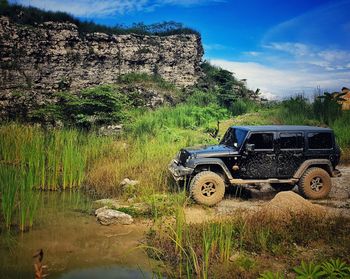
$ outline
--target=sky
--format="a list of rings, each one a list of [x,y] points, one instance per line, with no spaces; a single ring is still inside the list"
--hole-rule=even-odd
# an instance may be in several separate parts
[[[315,94],[316,90],[327,91],[340,91],[342,87],[350,87],[350,0],[335,1],[327,0],[290,0],[286,1],[280,0],[148,0],[9,0],[25,5],[29,5],[49,10],[65,11],[83,20],[91,20],[95,22],[113,26],[119,24],[129,25],[136,22],[143,22],[147,24],[164,21],[177,21],[197,30],[201,33],[205,53],[204,58],[214,64],[230,71],[239,79],[247,79],[247,86],[254,90],[259,87],[264,96],[272,99],[277,98],[281,99],[299,93],[310,95]]]

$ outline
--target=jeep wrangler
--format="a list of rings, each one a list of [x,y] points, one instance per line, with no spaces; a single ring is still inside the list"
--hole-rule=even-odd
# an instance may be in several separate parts
[[[331,129],[309,126],[274,125],[270,126],[233,126],[228,129],[218,145],[196,147],[182,149],[177,156],[169,165],[169,169],[176,181],[184,183],[189,189],[191,195],[196,202],[209,206],[214,205],[223,199],[226,187],[233,185],[243,185],[268,183],[277,190],[291,190],[296,184],[300,194],[306,198],[313,199],[321,199],[327,197],[331,189],[331,177],[341,176],[340,170],[335,169],[340,159],[340,149],[335,141],[334,133]]]

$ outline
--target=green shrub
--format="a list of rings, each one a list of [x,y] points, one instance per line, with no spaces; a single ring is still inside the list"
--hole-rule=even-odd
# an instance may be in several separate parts
[[[116,86],[110,85],[104,85],[93,88],[83,90],[75,94],[71,92],[62,92],[55,94],[58,99],[57,103],[45,105],[33,111],[30,116],[33,121],[48,122],[55,122],[56,120],[60,120],[69,125],[87,129],[101,125],[120,122],[126,118],[126,111],[130,102],[126,95],[119,92]]]
[[[138,115],[134,115],[133,120],[135,120],[126,125],[127,131],[131,132],[134,138],[137,138],[145,136],[154,136],[166,132],[166,131],[171,132],[172,129],[182,128],[183,129],[197,129],[210,123],[211,122],[226,118],[229,114],[227,110],[219,107],[218,105],[212,105],[204,107],[200,107],[192,105],[182,104],[173,108],[167,107],[162,107],[155,111],[146,111],[142,112]]]
[[[302,261],[301,265],[297,267],[294,268],[295,273],[297,274],[296,278],[301,279],[314,279],[321,278],[321,277],[326,274],[321,270],[321,266],[313,263],[313,262],[308,263],[308,264],[303,261]]]
[[[197,89],[195,89],[187,99],[186,102],[189,104],[196,106],[207,106],[213,104],[217,104],[218,102],[215,92],[209,91],[204,92],[204,91]]]
[[[297,125],[311,125],[315,123],[315,118],[313,114],[312,107],[311,103],[302,95],[298,95],[282,102],[278,115],[281,120],[282,120],[284,124]]]
[[[347,264],[343,261],[339,259],[332,259],[328,261],[323,263],[322,265],[322,269],[325,274],[325,277],[330,278],[349,278],[350,276],[350,265]]]
[[[248,99],[244,99],[240,98],[241,99],[238,99],[228,108],[232,115],[235,116],[244,114],[248,112],[256,111],[259,107],[259,105],[255,102]]]
[[[91,21],[82,21],[64,12],[58,12],[46,11],[33,7],[27,7],[16,4],[10,4],[5,0],[0,1],[0,15],[7,16],[13,21],[19,24],[30,25],[34,26],[41,23],[49,21],[60,22],[69,22],[77,25],[80,36],[86,33],[100,32],[110,34],[128,34],[135,33],[133,34],[151,35],[166,36],[180,34],[195,34],[200,35],[198,31],[187,27],[180,23],[172,21],[168,21],[147,25],[143,23],[135,23],[130,26],[117,25],[113,27],[110,27],[105,25],[97,24]]]
[[[350,111],[344,111],[341,116],[334,120],[334,121],[331,126],[334,130],[337,140],[338,144],[343,148],[350,147]]]
[[[315,115],[318,120],[328,125],[332,124],[337,118],[341,117],[342,112],[341,108],[341,104],[339,103],[340,97],[335,93],[331,94],[326,92],[323,95],[316,97],[313,103],[313,110]]]
[[[146,73],[138,72],[131,72],[133,73],[124,74],[120,76],[119,77],[119,82],[128,84],[141,83],[149,83],[154,85],[161,89],[168,90],[176,90],[176,88],[174,84],[166,81],[160,76],[156,74],[151,75]]]
[[[235,106],[234,104],[240,99],[247,99],[259,96],[259,90],[255,91],[249,90],[246,86],[244,81],[237,80],[234,76],[232,72],[226,70],[212,65],[208,62],[204,61],[201,66],[204,75],[199,81],[197,86],[200,90],[208,93],[215,96],[217,101],[219,105],[226,108],[230,110]]]

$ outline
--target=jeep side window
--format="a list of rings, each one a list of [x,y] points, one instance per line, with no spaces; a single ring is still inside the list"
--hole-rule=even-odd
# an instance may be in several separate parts
[[[285,149],[302,149],[304,140],[302,134],[303,133],[280,133],[279,138],[280,149],[282,150]]]
[[[308,143],[309,149],[331,149],[333,144],[332,143],[332,135],[331,133],[323,132],[318,132],[314,133],[308,133]]]
[[[255,146],[255,150],[264,149],[269,149],[269,150],[273,149],[273,133],[252,133],[248,141],[249,144],[254,144]]]

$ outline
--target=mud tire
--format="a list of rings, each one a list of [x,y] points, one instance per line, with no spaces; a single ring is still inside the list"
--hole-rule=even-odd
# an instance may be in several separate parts
[[[306,170],[303,175],[300,179],[298,184],[298,188],[299,192],[303,197],[311,199],[321,199],[327,197],[331,189],[332,184],[330,176],[327,171],[321,168],[313,167]]]
[[[296,185],[292,185],[287,183],[272,183],[270,184],[273,189],[279,192],[282,191],[288,191],[292,190],[295,186]]]
[[[219,175],[213,172],[209,171],[202,171],[193,177],[190,184],[190,193],[192,197],[197,203],[209,206],[213,206],[222,200],[224,196],[225,190],[225,184],[223,178]]]

